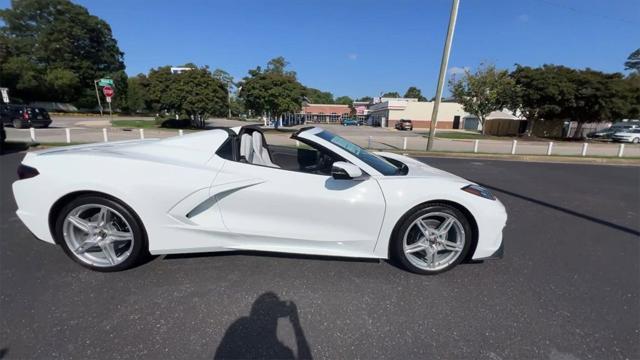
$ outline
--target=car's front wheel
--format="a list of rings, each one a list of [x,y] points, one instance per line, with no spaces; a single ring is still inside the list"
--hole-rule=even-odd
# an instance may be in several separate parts
[[[57,216],[55,231],[57,241],[71,258],[82,265],[93,270],[108,272],[123,270],[133,266],[144,258],[147,254],[145,233],[141,223],[132,211],[119,202],[103,197],[91,195],[77,197],[64,206]]]
[[[640,143],[640,138],[634,138],[632,141],[632,143],[636,144]]]
[[[459,210],[451,205],[438,203],[423,204],[403,219],[394,236],[391,249],[393,258],[409,271],[421,274],[437,274],[451,269],[461,262],[467,255],[473,238],[472,229],[466,216]]]

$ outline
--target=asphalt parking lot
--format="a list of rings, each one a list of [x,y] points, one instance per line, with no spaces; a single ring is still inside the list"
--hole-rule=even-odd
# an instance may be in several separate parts
[[[107,274],[88,271],[66,258],[60,248],[35,240],[14,214],[15,206],[10,186],[15,179],[15,168],[24,154],[16,153],[0,156],[0,358],[92,358],[207,359],[223,357],[312,357],[318,359],[441,359],[640,359],[640,167],[553,164],[432,158],[423,161],[490,187],[504,203],[510,216],[504,235],[507,249],[503,260],[461,265],[449,272],[428,278],[403,271],[387,262],[247,253],[218,255],[212,254],[163,257],[125,272]]]

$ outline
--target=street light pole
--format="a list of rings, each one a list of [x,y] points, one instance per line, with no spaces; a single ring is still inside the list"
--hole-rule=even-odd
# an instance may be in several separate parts
[[[446,40],[441,62],[435,100],[431,118],[429,136],[427,146],[427,151],[431,151],[433,149],[433,145],[437,122],[437,116],[441,100],[444,84],[450,53],[452,40],[455,28],[459,4],[459,0],[453,0],[450,17]]]

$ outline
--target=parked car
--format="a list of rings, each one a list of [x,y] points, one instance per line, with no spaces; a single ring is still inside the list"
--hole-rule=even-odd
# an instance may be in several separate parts
[[[610,140],[613,134],[620,130],[620,129],[613,128],[609,128],[603,129],[588,133],[585,138],[591,139]]]
[[[632,128],[634,129],[630,129],[619,131],[612,135],[612,140],[618,142],[627,142],[636,144],[640,143],[640,128]]]
[[[50,125],[52,121],[48,112],[43,108],[26,106],[24,105],[5,104],[0,106],[0,120],[6,125],[10,125],[15,128],[38,127],[46,128]]]
[[[322,128],[306,126],[291,135],[307,147],[271,149],[259,127],[246,126],[227,129],[222,128],[169,138],[82,145],[27,153],[18,169],[19,180],[13,183],[13,192],[18,206],[17,215],[38,239],[61,246],[68,256],[85,267],[100,271],[114,271],[132,267],[148,254],[161,254],[248,250],[365,258],[392,258],[409,270],[421,274],[434,274],[451,269],[462,261],[498,258],[503,254],[502,231],[508,218],[504,206],[489,190],[472,182],[399,154],[383,152],[373,153]]]
[[[342,120],[342,124],[345,126],[359,126],[361,125],[359,121],[356,119],[350,118],[346,118]]]
[[[414,129],[413,128],[412,122],[413,121],[409,120],[402,119],[395,123],[395,128],[399,130],[406,130],[410,131]]]
[[[640,128],[640,124],[626,124],[615,124],[609,128],[603,129],[588,133],[586,137],[590,139],[595,139],[610,140],[615,133],[620,132],[627,130]]]

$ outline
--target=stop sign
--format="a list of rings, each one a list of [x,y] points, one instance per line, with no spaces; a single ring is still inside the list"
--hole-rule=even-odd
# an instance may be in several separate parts
[[[114,92],[113,88],[109,86],[104,86],[102,90],[105,97],[112,97],[114,93]]]

